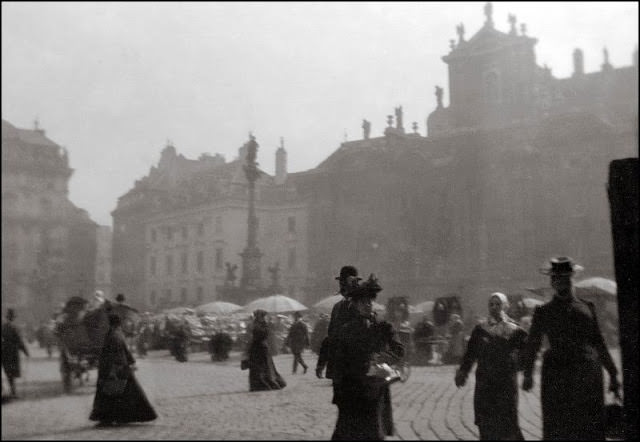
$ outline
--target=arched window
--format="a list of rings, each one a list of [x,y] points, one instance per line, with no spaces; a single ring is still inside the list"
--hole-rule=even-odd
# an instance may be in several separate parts
[[[490,103],[497,103],[500,99],[500,92],[499,77],[498,73],[494,71],[491,71],[485,74],[485,79],[484,83],[485,89],[485,100]]]

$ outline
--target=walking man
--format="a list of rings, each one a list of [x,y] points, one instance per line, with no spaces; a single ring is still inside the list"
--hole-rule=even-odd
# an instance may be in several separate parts
[[[19,333],[18,328],[12,323],[16,316],[14,309],[8,309],[6,316],[7,321],[2,327],[2,365],[10,385],[11,393],[11,397],[16,398],[17,396],[15,384],[15,379],[21,376],[19,351],[21,351],[29,358],[29,353]]]
[[[303,373],[306,374],[308,367],[301,355],[305,347],[309,347],[309,336],[307,327],[305,323],[301,321],[301,314],[298,312],[294,312],[294,319],[295,322],[291,325],[287,339],[287,343],[290,348],[293,355],[294,356],[292,373],[296,374],[298,363],[303,367]]]

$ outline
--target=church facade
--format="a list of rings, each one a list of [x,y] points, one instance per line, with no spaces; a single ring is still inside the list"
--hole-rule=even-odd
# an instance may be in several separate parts
[[[363,139],[345,143],[314,170],[297,175],[297,188],[310,198],[310,265],[317,277],[313,298],[320,298],[333,288],[333,277],[342,264],[355,264],[363,274],[376,273],[385,289],[380,296],[408,295],[414,303],[451,294],[459,295],[470,310],[485,311],[486,296],[493,291],[526,294],[526,289],[549,285],[537,270],[552,255],[569,255],[583,264],[588,275],[613,277],[613,260],[606,184],[609,161],[637,154],[638,84],[637,50],[630,66],[615,68],[611,66],[605,49],[601,72],[584,73],[581,50],[574,51],[574,74],[569,78],[555,78],[548,67],[536,65],[534,46],[537,40],[526,35],[526,25],[517,30],[515,17],[510,17],[511,29],[504,33],[495,29],[489,4],[484,26],[467,41],[462,24],[458,26],[458,42],[451,41],[450,52],[442,58],[449,68],[449,107],[443,105],[444,88],[436,86],[437,106],[427,117],[428,137],[404,131],[401,108],[397,108],[395,126],[391,118],[383,136],[372,138],[365,120]]]

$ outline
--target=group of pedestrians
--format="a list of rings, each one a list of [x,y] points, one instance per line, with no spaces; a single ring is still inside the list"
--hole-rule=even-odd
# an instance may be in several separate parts
[[[583,269],[567,257],[552,258],[542,272],[549,276],[554,293],[553,300],[535,309],[528,332],[507,315],[508,299],[503,293],[495,292],[488,297],[488,317],[473,329],[454,379],[458,387],[464,386],[473,366],[477,363],[474,399],[475,424],[479,427],[480,440],[524,440],[518,421],[518,372],[523,371],[522,387],[526,392],[533,388],[533,371],[542,340],[546,336],[548,343],[543,359],[541,378],[543,440],[605,440],[605,423],[602,367],[609,373],[609,392],[618,395],[620,388],[617,370],[602,336],[593,304],[575,296],[572,281],[573,274]],[[364,282],[354,266],[343,266],[337,279],[342,298],[332,309],[326,337],[321,345],[316,372],[320,378],[326,366],[326,377],[332,380],[333,394],[332,402],[339,409],[332,440],[381,440],[394,433],[390,386],[394,379],[387,367],[403,357],[404,349],[391,323],[377,319],[371,305],[382,288],[373,274]],[[157,415],[134,375],[136,365],[124,335],[120,315],[109,313],[109,327],[99,359],[97,386],[90,418],[102,426],[155,420]],[[265,310],[256,310],[250,332],[252,336],[243,361],[244,368],[248,368],[250,391],[275,390],[286,387],[286,381],[276,370],[268,344],[270,331]],[[20,376],[19,350],[30,355],[13,323],[15,312],[9,308],[2,330],[2,365],[9,381],[12,396],[16,396],[15,378]],[[292,373],[296,373],[298,364],[307,372],[308,367],[302,358],[302,350],[310,345],[308,331],[298,314],[286,340],[294,355]]]
[[[620,387],[615,366],[602,337],[593,304],[575,296],[572,281],[573,274],[583,268],[566,257],[552,258],[542,272],[549,275],[554,293],[553,300],[535,309],[528,333],[505,314],[508,304],[507,297],[499,292],[489,296],[488,319],[474,327],[463,360],[455,376],[456,386],[464,385],[473,364],[477,362],[474,404],[475,422],[479,429],[480,440],[524,440],[518,422],[518,397],[517,374],[519,370],[524,370],[522,387],[526,392],[533,388],[533,371],[543,337],[547,338],[548,348],[544,353],[541,378],[543,440],[605,440],[605,420],[602,367],[609,373],[609,391],[618,396]]]

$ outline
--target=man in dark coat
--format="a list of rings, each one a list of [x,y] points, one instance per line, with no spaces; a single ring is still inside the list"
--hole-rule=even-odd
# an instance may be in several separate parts
[[[309,336],[307,327],[305,323],[301,321],[301,314],[296,311],[294,315],[295,321],[291,326],[286,341],[294,356],[292,373],[296,374],[298,362],[303,368],[303,373],[306,374],[308,367],[302,358],[302,353],[305,348],[309,347]]]
[[[372,375],[371,368],[377,362],[392,362],[389,357],[396,361],[404,355],[404,346],[397,339],[391,324],[384,322],[377,322],[372,311],[372,302],[381,288],[372,276],[367,282],[352,292],[352,302],[355,313],[347,323],[342,325],[335,341],[334,366],[333,378],[334,386],[333,403],[337,405],[339,412],[332,440],[384,440],[385,435],[393,435],[393,423],[389,382],[382,377]]]
[[[6,316],[7,321],[2,327],[2,365],[10,385],[11,393],[11,397],[17,397],[15,383],[15,379],[21,376],[19,351],[21,351],[29,358],[29,353],[21,337],[17,327],[12,323],[15,318],[15,313],[13,309],[8,309]]]
[[[332,348],[332,343],[335,342],[339,331],[343,325],[349,321],[355,315],[351,307],[350,294],[357,286],[360,279],[356,268],[352,266],[343,266],[340,271],[340,275],[335,278],[339,283],[339,292],[344,298],[336,303],[333,307],[328,328],[327,355],[326,377],[331,379],[333,375],[333,365],[332,361],[334,352]]]
[[[541,381],[541,399],[543,419],[543,440],[605,440],[605,423],[602,366],[609,372],[609,390],[618,395],[619,386],[616,367],[605,344],[599,328],[593,304],[575,297],[571,278],[581,267],[567,257],[551,258],[549,266],[541,271],[551,277],[551,285],[555,292],[553,299],[534,311],[529,337],[523,353],[524,378],[522,388],[527,391],[533,387],[533,369],[543,335],[548,336],[549,348],[544,354]]]
[[[133,422],[144,422],[156,419],[157,415],[135,377],[133,373],[135,369],[135,360],[129,350],[120,326],[121,320],[117,314],[110,314],[108,319],[110,328],[105,338],[98,366],[98,377],[92,412],[89,419],[95,421],[99,421],[98,426],[103,426]],[[111,378],[126,379],[126,385],[123,392],[117,395],[109,394],[105,386]]]

